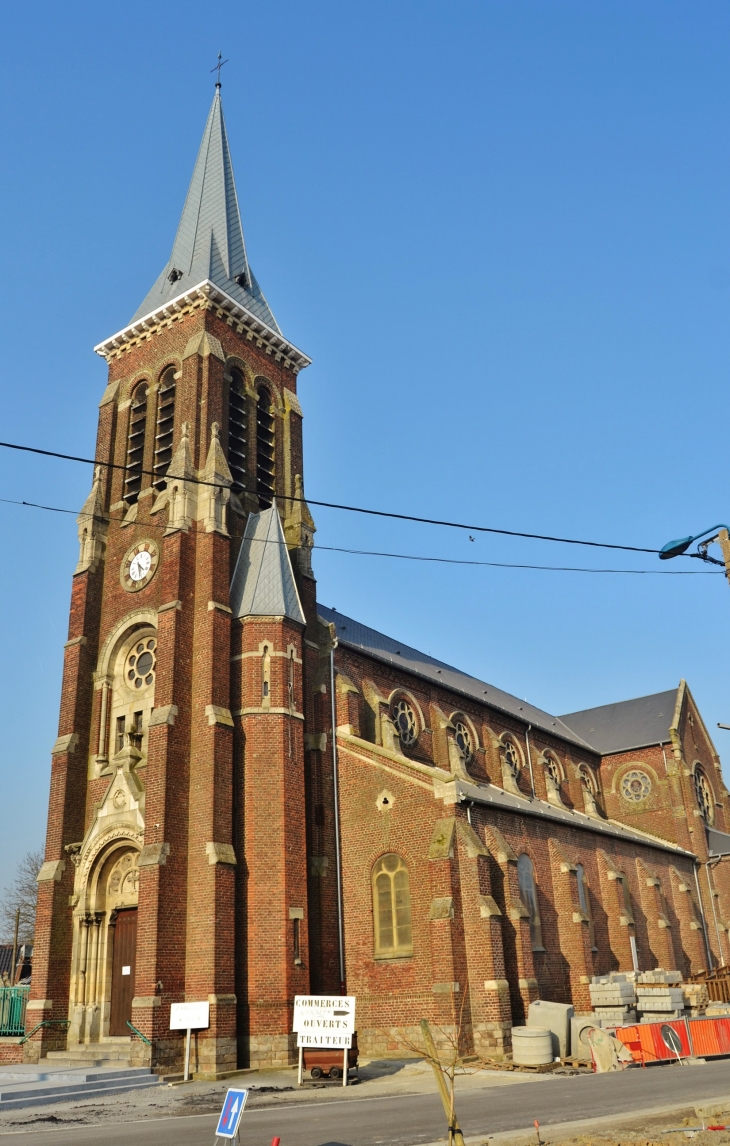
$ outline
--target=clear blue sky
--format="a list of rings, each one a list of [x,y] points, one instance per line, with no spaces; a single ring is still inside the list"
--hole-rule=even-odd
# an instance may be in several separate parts
[[[90,4],[5,4],[2,13],[0,239],[1,438],[90,455],[106,369],[91,347],[126,324],[167,259],[213,91],[212,68],[219,46],[225,54],[223,98],[251,262],[285,334],[315,360],[299,380],[306,434],[306,492],[312,497],[501,527],[652,547],[729,518],[727,450],[730,278],[730,6],[709,0],[568,0],[389,0],[270,0],[265,4]],[[730,592],[721,576],[621,576],[433,565],[321,552],[315,555],[322,601],[557,713],[667,689],[686,676],[722,752],[730,716],[727,676]],[[3,826],[0,835],[0,887],[20,854],[42,842],[76,534],[74,518],[0,503],[5,552],[0,568]],[[458,532],[315,510],[320,545],[504,562],[658,569],[656,558]],[[78,509],[91,483],[86,467],[0,451],[0,496]]]

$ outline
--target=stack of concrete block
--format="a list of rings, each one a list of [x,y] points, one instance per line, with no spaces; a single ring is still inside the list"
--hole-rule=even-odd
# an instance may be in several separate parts
[[[685,1000],[685,1008],[689,1008],[691,1016],[697,1016],[705,1013],[709,1002],[707,986],[702,983],[685,983],[682,988]]]
[[[677,970],[666,970],[658,968],[653,971],[638,973],[636,976],[636,981],[638,985],[647,984],[676,985],[681,983],[683,977],[681,972]]]
[[[636,1001],[634,984],[626,979],[625,975],[616,973],[606,976],[594,976],[589,988],[593,1011],[591,1016],[596,1026],[605,1027],[633,1025],[636,1021],[636,1012],[634,1008]]]
[[[721,1017],[730,1016],[730,1004],[719,1001],[710,1001],[707,1006],[705,1011],[706,1017]]]
[[[637,985],[637,1008],[640,1014],[641,1023],[664,1022],[684,1017],[685,1000],[682,986],[660,985]]]

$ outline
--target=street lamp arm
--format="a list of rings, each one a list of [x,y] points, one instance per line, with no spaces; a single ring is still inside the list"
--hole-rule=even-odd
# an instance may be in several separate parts
[[[720,529],[726,529],[730,534],[730,527],[724,524],[720,523],[701,532],[695,535],[671,541],[664,545],[659,552],[659,559],[666,560],[684,554],[692,543],[713,532]]]

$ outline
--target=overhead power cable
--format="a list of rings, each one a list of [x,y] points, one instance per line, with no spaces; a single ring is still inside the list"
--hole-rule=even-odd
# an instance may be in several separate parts
[[[437,519],[431,519],[418,516],[310,499],[289,494],[281,499],[293,502],[305,502],[310,505],[356,513],[418,523],[492,534],[630,552],[658,554],[658,549],[574,539]],[[0,442],[1,447],[112,469],[127,471],[135,474],[159,478],[159,474],[153,471],[111,462],[103,462],[73,455],[5,442]],[[219,483],[167,473],[166,480],[183,480],[193,484],[221,488]]]
[[[314,544],[313,549],[352,555],[380,557],[420,562],[470,566],[548,571],[613,574],[658,575],[682,576],[687,575],[723,575],[719,571],[654,569],[650,570],[593,568],[589,567],[570,567],[496,562],[394,553],[379,551],[368,551]],[[12,499],[0,498],[0,503],[32,508],[58,513],[94,518],[105,523],[112,521],[121,523],[123,518],[100,518],[91,513],[78,512],[74,510]],[[167,523],[149,523],[145,524],[145,529],[168,529]],[[285,545],[285,542],[265,539],[252,539],[255,543]],[[192,528],[188,532],[203,533],[207,531]]]

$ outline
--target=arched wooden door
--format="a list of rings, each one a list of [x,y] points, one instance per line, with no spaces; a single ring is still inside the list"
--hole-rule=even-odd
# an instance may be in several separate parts
[[[137,928],[137,908],[119,910],[114,931],[112,969],[111,1002],[109,1036],[118,1036],[131,1035],[127,1022],[132,1017],[132,1001],[134,997]]]

